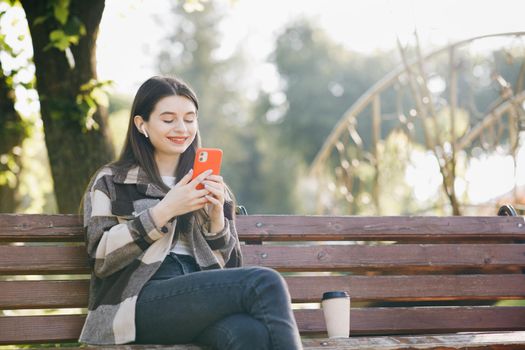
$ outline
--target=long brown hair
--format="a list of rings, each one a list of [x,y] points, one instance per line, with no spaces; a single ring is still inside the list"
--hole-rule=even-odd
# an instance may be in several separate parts
[[[179,79],[168,77],[154,76],[143,83],[139,88],[136,94],[132,105],[126,138],[123,149],[117,161],[113,163],[116,166],[128,168],[138,165],[145,171],[153,183],[166,191],[170,189],[162,180],[161,176],[154,158],[154,148],[149,139],[139,132],[134,123],[134,117],[139,114],[145,121],[149,120],[150,116],[156,105],[163,98],[169,96],[180,96],[185,97],[192,101],[198,114],[199,102],[195,93],[186,83]],[[178,164],[174,174],[177,182],[192,168],[197,148],[201,146],[200,139],[200,133],[197,131],[195,138],[191,144],[180,156]],[[177,221],[177,232],[184,232],[188,230],[191,221],[194,216],[199,220],[199,224],[203,224],[207,218],[206,212],[203,209],[196,212],[190,212],[179,217]],[[227,190],[228,194],[233,198],[231,191]],[[233,203],[228,205],[234,208]]]
[[[154,158],[154,148],[149,139],[139,132],[134,123],[134,117],[139,114],[145,121],[149,121],[150,116],[158,101],[167,96],[180,96],[185,97],[192,101],[198,114],[199,103],[196,95],[192,89],[185,83],[182,80],[169,77],[163,77],[155,76],[144,82],[139,88],[136,94],[132,105],[126,138],[123,149],[118,159],[114,164],[118,166],[129,167],[136,165],[140,165],[146,172],[151,180],[157,185],[167,191],[170,189],[162,180]],[[191,145],[181,154],[177,168],[174,175],[179,181],[192,167],[197,148],[200,146],[200,135],[198,130],[195,137]]]

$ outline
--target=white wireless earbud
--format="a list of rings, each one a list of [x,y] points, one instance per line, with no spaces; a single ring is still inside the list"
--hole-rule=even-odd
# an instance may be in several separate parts
[[[142,126],[142,130],[146,138],[149,138],[149,136],[146,131],[144,126]]]

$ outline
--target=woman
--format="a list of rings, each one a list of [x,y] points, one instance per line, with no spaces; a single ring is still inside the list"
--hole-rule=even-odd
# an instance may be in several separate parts
[[[164,77],[152,77],[140,87],[134,99],[124,148],[118,160],[101,168],[93,177],[84,196],[83,206],[87,248],[93,270],[90,289],[89,311],[79,341],[92,344],[150,343],[171,344],[195,342],[217,349],[302,349],[291,307],[289,294],[283,278],[274,270],[258,267],[241,267],[241,253],[235,226],[233,197],[220,176],[205,172],[192,180],[192,168],[196,149],[200,145],[198,127],[198,100],[193,91],[180,80]],[[195,189],[200,182],[204,189]]]

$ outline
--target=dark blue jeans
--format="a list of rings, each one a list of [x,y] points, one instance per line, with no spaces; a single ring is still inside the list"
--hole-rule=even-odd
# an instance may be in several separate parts
[[[136,321],[137,343],[166,344],[198,343],[216,349],[262,349],[289,350],[302,349],[300,338],[291,307],[291,300],[284,279],[274,270],[261,267],[249,267],[201,271],[191,256],[169,254],[157,272],[147,283],[139,295],[136,308]]]

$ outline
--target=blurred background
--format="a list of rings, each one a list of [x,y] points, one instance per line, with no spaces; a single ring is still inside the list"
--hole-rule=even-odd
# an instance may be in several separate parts
[[[525,86],[525,2],[518,0],[451,1],[419,0],[322,1],[318,0],[253,1],[245,0],[120,0],[56,0],[28,1],[0,0],[0,212],[39,213],[75,213],[91,174],[119,154],[128,125],[131,101],[141,83],[153,75],[175,75],[187,81],[200,96],[200,127],[204,146],[224,149],[223,176],[249,214],[420,215],[495,215],[500,203],[512,203],[522,215],[525,208]]]

